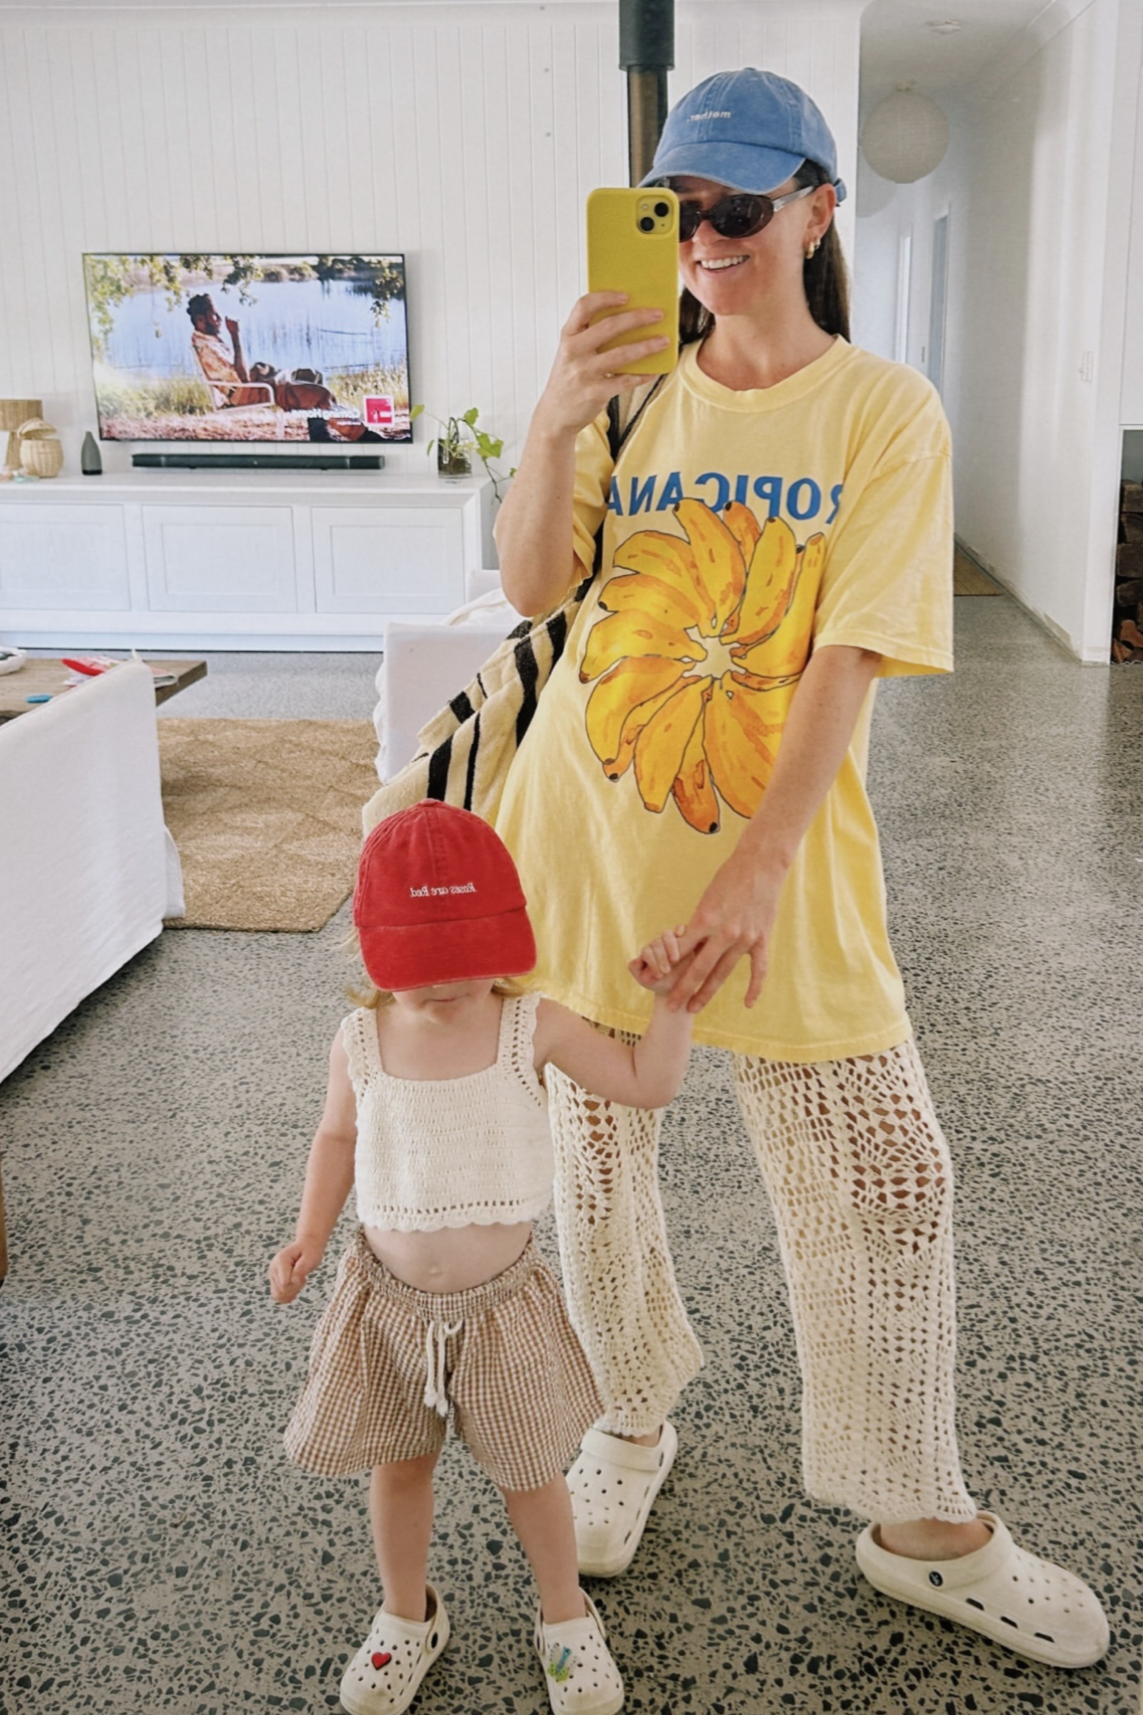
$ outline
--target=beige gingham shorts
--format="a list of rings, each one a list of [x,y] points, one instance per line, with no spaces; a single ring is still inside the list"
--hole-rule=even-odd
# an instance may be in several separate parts
[[[332,1297],[313,1335],[309,1374],[284,1435],[287,1455],[303,1468],[321,1476],[343,1476],[440,1451],[450,1422],[498,1487],[510,1491],[539,1488],[564,1471],[586,1430],[600,1415],[601,1402],[586,1358],[569,1320],[558,1284],[530,1241],[514,1264],[488,1282],[458,1293],[436,1294],[418,1290],[399,1280],[375,1257],[361,1230],[341,1260]]]

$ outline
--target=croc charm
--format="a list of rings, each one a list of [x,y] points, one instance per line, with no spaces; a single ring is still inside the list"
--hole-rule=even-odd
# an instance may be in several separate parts
[[[563,1683],[569,1679],[573,1668],[577,1665],[571,1650],[567,1647],[553,1646],[550,1655],[546,1670],[549,1677],[557,1683]]]
[[[375,1670],[380,1670],[389,1664],[392,1658],[390,1652],[385,1652],[375,1651],[371,1656],[371,1664]]]

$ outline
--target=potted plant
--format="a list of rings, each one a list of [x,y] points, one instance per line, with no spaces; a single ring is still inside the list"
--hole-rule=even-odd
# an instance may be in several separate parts
[[[495,467],[494,461],[502,457],[504,442],[478,426],[479,412],[475,406],[463,413],[443,419],[434,417],[443,432],[429,441],[427,449],[429,455],[436,447],[438,472],[443,478],[471,475],[473,451],[480,460],[492,484],[496,501],[502,499],[500,485],[516,473],[513,466],[506,474]],[[410,422],[425,412],[424,404],[413,404],[410,409]]]

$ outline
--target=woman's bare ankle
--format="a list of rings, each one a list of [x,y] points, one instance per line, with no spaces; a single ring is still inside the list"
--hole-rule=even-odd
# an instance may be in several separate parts
[[[985,1546],[992,1535],[989,1528],[979,1517],[973,1521],[955,1522],[936,1519],[924,1519],[889,1525],[878,1525],[874,1533],[876,1541],[888,1552],[915,1559],[939,1560],[960,1558]]]

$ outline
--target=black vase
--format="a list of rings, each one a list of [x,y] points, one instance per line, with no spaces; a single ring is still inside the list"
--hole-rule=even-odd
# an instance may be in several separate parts
[[[85,435],[81,450],[81,470],[83,475],[101,475],[103,466],[98,445],[90,430]]]

